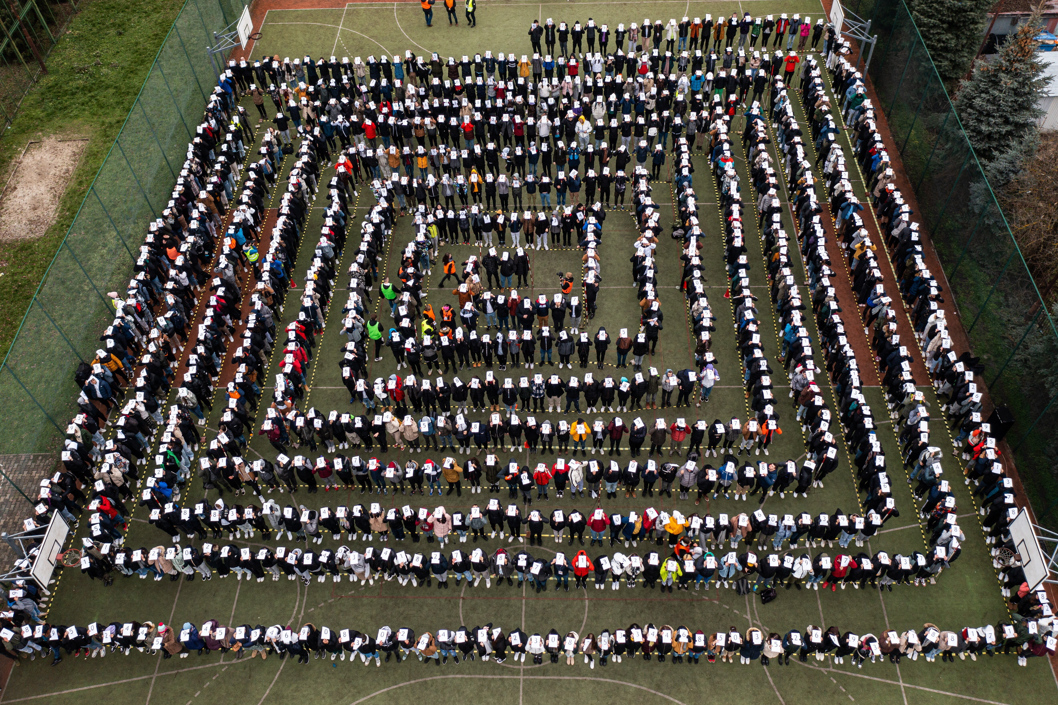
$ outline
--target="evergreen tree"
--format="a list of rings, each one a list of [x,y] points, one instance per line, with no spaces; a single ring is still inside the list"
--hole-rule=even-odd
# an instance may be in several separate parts
[[[1038,145],[1038,120],[1043,114],[1037,105],[1047,82],[1037,55],[1038,43],[1035,38],[1041,31],[1041,4],[1024,24],[1006,41],[993,59],[977,61],[971,77],[962,85],[955,104],[964,129],[994,189],[1007,184],[1017,173],[1024,158],[1034,152]]]
[[[980,38],[984,32],[988,9],[994,4],[994,0],[914,0],[912,16],[941,78],[946,82],[958,79],[966,73],[980,45]]]

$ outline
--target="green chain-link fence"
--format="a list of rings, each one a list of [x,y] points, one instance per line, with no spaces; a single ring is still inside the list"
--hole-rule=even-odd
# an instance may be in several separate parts
[[[1016,422],[1007,439],[1029,496],[1041,521],[1058,529],[1058,445],[1049,431],[1058,421],[1058,398],[1040,383],[1040,370],[1056,365],[1055,359],[1027,354],[1049,344],[1058,353],[1058,331],[1022,257],[903,0],[849,0],[848,8],[871,23],[879,38],[869,72],[921,210],[916,215],[931,234],[975,353],[981,357],[993,402],[1010,407]],[[215,77],[206,52],[214,34],[236,20],[245,0],[188,0],[163,45],[120,134],[89,191],[28,312],[0,372],[0,456],[53,452],[75,407],[74,371],[81,360],[91,360],[100,334],[112,315],[105,292],[124,289],[147,224],[165,205]],[[15,484],[32,489],[36,478],[14,478]]]
[[[237,20],[246,2],[242,0],[187,0],[159,51],[126,121],[87,193],[26,314],[0,371],[0,467],[14,488],[34,497],[38,476],[18,469],[35,467],[24,459],[43,453],[54,453],[75,410],[78,391],[73,377],[80,362],[93,360],[100,336],[115,312],[106,295],[110,290],[124,293],[149,224],[165,208],[207,99],[217,82],[206,48],[215,43],[213,35]],[[26,513],[0,507],[0,512],[17,520]],[[18,491],[9,495],[23,503]]]
[[[914,215],[927,229],[937,251],[974,354],[982,359],[983,377],[994,404],[1008,407],[1016,423],[1005,437],[1039,522],[1058,529],[1058,444],[1050,431],[1058,420],[1058,397],[1041,382],[1041,372],[1057,365],[1052,356],[1038,354],[1041,349],[1058,350],[1058,332],[1044,297],[1038,288],[968,140],[904,0],[853,0],[844,4],[861,17],[871,20],[879,39],[869,73],[905,169],[921,210]]]

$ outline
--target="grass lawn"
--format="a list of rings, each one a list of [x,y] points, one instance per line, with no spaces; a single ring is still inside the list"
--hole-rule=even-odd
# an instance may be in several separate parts
[[[0,356],[5,356],[32,297],[90,185],[118,133],[149,70],[155,55],[179,10],[181,3],[159,0],[87,0],[47,60],[48,72],[26,96],[22,106],[0,143],[0,173],[7,174],[10,163],[20,155],[28,141],[51,136],[88,138],[86,150],[62,197],[55,221],[44,236],[35,240],[0,244],[0,334]]]
[[[1055,680],[1046,661],[1035,659],[1020,669],[1012,656],[943,664],[881,662],[861,669],[824,662],[784,666],[674,665],[636,660],[601,668],[472,663],[435,669],[414,661],[366,668],[360,664],[243,659],[215,655],[162,661],[134,653],[129,657],[67,661],[52,670],[39,659],[16,669],[0,703],[39,700],[62,705],[101,695],[115,703],[284,703],[310,696],[322,702],[503,702],[601,701],[634,698],[645,703],[693,703],[712,691],[731,703],[863,702],[876,703],[1035,703],[1055,698]],[[383,624],[422,631],[490,623],[508,629],[597,632],[638,623],[681,625],[710,632],[755,625],[781,633],[819,623],[861,633],[916,628],[929,621],[948,629],[994,623],[1007,617],[968,489],[953,482],[967,539],[960,560],[931,587],[781,593],[769,606],[726,589],[668,595],[649,590],[534,592],[507,586],[426,590],[377,581],[375,585],[221,580],[170,583],[118,577],[109,590],[70,569],[60,579],[50,620],[66,625],[130,619],[199,624],[212,617],[227,625],[315,624],[373,632]],[[738,3],[712,3],[687,10],[683,3],[544,4],[515,2],[479,5],[477,37],[443,23],[427,30],[417,5],[351,5],[348,10],[271,11],[252,53],[296,56],[418,52],[529,51],[526,27],[533,17],[617,23],[693,12],[731,15]],[[710,302],[718,320],[713,346],[722,378],[701,418],[747,417],[730,302],[724,298],[723,231],[707,160],[698,156],[694,181],[700,204]],[[588,328],[634,329],[637,312],[628,263],[636,226],[626,211],[609,211],[602,244],[603,285],[599,313]],[[652,366],[677,370],[693,364],[683,297],[679,291],[679,245],[663,238],[657,254],[665,326]],[[345,279],[340,275],[326,327],[308,371],[311,387],[303,408],[352,410],[338,372]],[[806,498],[768,498],[765,513],[860,511],[849,458],[843,454],[840,468]],[[381,503],[383,507],[445,506],[449,512],[487,503],[495,495],[427,496],[362,495],[355,491],[307,493],[302,489],[293,499],[309,507]],[[899,515],[863,550],[907,553],[925,547],[913,499],[895,462],[892,471]],[[805,446],[783,391],[788,387],[776,337],[765,335],[765,353],[772,362],[784,433],[772,447],[770,461],[801,457]],[[719,498],[698,506],[677,497],[622,497],[602,503],[609,511],[654,508],[713,514],[752,511],[758,505]],[[579,251],[532,252],[533,276],[523,295],[554,294],[556,271],[577,270]],[[747,224],[751,282],[766,333],[774,329],[759,233]],[[168,537],[146,523],[143,509],[135,513],[127,544],[134,547],[168,544]],[[402,248],[414,234],[409,219],[399,220],[379,271],[394,274]],[[316,200],[295,270],[302,282],[322,219],[322,199]],[[794,12],[822,14],[816,2],[744,3],[755,14]],[[665,233],[672,226],[671,190],[665,182],[654,184],[653,199],[661,205]],[[655,416],[699,418],[695,408],[621,413],[626,422],[639,415],[649,425]],[[945,467],[951,477],[960,473],[939,417],[932,431],[946,452]],[[424,287],[435,310],[456,298],[437,286],[437,272]],[[593,500],[567,497],[533,507],[589,510]],[[865,395],[877,418],[886,416],[882,390],[868,387]],[[552,543],[545,532],[544,547],[527,549],[536,556],[580,549]],[[248,456],[275,458],[275,450],[255,437]],[[371,195],[363,191],[350,226],[352,239]],[[752,196],[744,156],[735,154],[747,202]],[[883,428],[880,439],[889,456],[899,454],[896,436]],[[387,350],[385,361],[371,365],[371,378],[395,371]],[[495,538],[480,544],[491,552],[502,545],[514,552],[522,545]],[[589,368],[560,374],[627,374],[627,370]],[[203,498],[200,478],[194,477],[185,503]],[[523,463],[554,461],[554,457],[514,454]],[[460,262],[478,248],[448,247]],[[436,545],[404,543],[400,549],[428,552]],[[321,548],[333,550],[342,544],[327,536]],[[409,457],[392,448],[383,461]],[[297,315],[289,298],[283,322]],[[277,493],[269,496],[284,506],[291,496]],[[228,495],[224,501],[248,503],[254,499]],[[258,536],[235,545],[265,545]],[[531,373],[510,369],[497,377]],[[473,549],[471,541],[446,548]],[[590,549],[591,556],[620,548]],[[283,538],[267,545],[295,545]],[[379,546],[358,540],[351,547]],[[436,453],[413,455],[420,462]]]

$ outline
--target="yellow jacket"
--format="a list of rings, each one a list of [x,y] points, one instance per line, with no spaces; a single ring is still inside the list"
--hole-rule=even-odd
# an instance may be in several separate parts
[[[463,468],[453,461],[450,468],[445,464],[442,465],[442,474],[447,482],[453,483],[460,480],[460,476],[463,472]]]
[[[688,524],[679,522],[674,517],[670,517],[664,527],[667,532],[673,535],[678,535],[682,533]]]

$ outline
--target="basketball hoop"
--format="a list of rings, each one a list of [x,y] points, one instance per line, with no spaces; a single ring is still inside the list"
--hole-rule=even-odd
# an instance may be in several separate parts
[[[73,567],[79,565],[82,557],[82,552],[80,549],[72,548],[65,551],[58,556],[58,563],[65,567]]]

